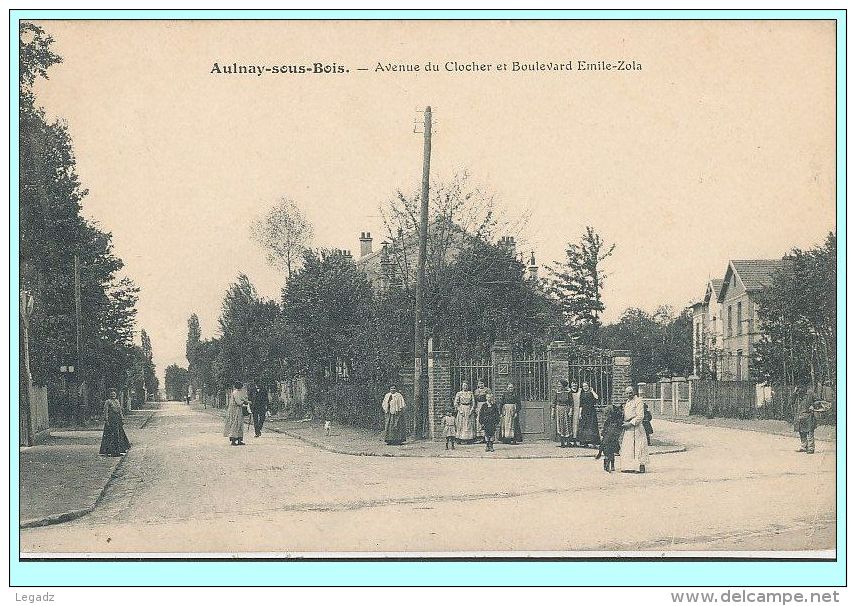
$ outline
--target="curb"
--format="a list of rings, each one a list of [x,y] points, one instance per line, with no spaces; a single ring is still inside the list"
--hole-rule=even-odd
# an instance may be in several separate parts
[[[477,457],[452,455],[446,456],[438,456],[431,454],[393,453],[395,452],[383,453],[345,450],[331,446],[313,438],[289,431],[270,426],[268,430],[300,440],[322,450],[338,454],[353,456],[398,457],[444,459],[466,459],[479,458],[499,460],[504,459],[514,459],[518,460],[529,459],[574,459],[595,458],[596,452],[575,456],[550,456],[522,455],[502,456],[498,457],[484,456]],[[684,452],[688,449],[685,445],[669,445],[656,452],[649,452],[651,456]]]
[[[77,519],[92,512],[101,502],[108,489],[118,475],[119,471],[127,457],[127,456],[119,458],[110,475],[92,505],[84,508],[51,515],[40,518],[22,520],[18,526],[22,529],[33,528],[63,523]],[[150,422],[157,410],[154,408],[139,427],[141,430]]]
[[[761,428],[741,427],[730,427],[725,425],[711,424],[686,420],[686,417],[678,417],[662,416],[655,419],[660,420],[694,426],[701,427],[705,427],[717,429],[723,429],[748,432],[753,433],[762,433],[767,435],[791,438],[798,438],[795,432],[787,432],[769,431]],[[836,428],[836,438],[832,439],[815,437],[815,440],[830,443],[837,443],[837,426]]]

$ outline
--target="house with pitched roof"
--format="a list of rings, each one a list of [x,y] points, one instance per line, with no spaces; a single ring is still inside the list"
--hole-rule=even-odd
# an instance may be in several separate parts
[[[696,375],[715,377],[722,380],[749,380],[749,363],[754,355],[754,347],[761,337],[756,307],[758,294],[767,286],[772,284],[773,276],[786,266],[787,259],[746,259],[729,261],[724,278],[709,280],[706,286],[704,298],[692,306],[693,318],[693,349]]]
[[[723,280],[718,278],[707,280],[704,297],[691,306],[693,322],[693,367],[695,375],[702,377],[718,376],[717,370],[718,352],[722,350],[723,340],[721,307],[718,301],[718,296]]]

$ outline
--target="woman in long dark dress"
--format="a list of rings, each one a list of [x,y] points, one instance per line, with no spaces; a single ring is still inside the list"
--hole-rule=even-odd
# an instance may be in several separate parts
[[[130,447],[130,443],[124,431],[122,417],[122,409],[121,404],[117,398],[117,394],[116,390],[112,389],[108,393],[108,398],[105,402],[105,407],[104,412],[105,418],[105,422],[99,454],[101,455],[115,457],[123,455],[127,452]]]
[[[577,436],[578,443],[587,446],[594,446],[600,444],[600,439],[596,406],[599,396],[592,390],[587,382],[583,382],[580,397],[580,413],[579,430]]]

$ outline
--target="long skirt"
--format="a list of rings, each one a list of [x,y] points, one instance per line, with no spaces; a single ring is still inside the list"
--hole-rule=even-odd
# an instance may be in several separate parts
[[[516,439],[515,430],[515,422],[516,406],[512,404],[510,405],[507,404],[502,407],[500,422],[500,439],[505,442],[510,442]]]
[[[456,439],[466,441],[474,440],[476,436],[476,422],[474,410],[472,405],[459,405],[456,420]]]
[[[484,402],[477,402],[475,406],[475,437],[481,441],[485,438],[485,431],[481,423],[480,414],[481,406],[484,405]]]
[[[574,402],[571,411],[569,412],[569,416],[571,420],[571,437],[577,441],[581,441],[579,437],[580,427],[580,405],[578,402]]]
[[[243,420],[242,407],[240,406],[228,405],[226,413],[224,431],[224,436],[233,439],[243,439]]]
[[[624,429],[622,436],[620,450],[620,466],[622,470],[639,470],[640,465],[647,464],[649,460],[649,451],[646,434],[641,424],[636,426]]]
[[[384,441],[390,445],[400,445],[405,441],[406,437],[403,414],[399,412],[393,414],[385,413],[384,435]]]
[[[128,451],[130,447],[130,443],[124,431],[121,419],[108,418],[105,424],[100,447],[99,454],[104,455],[116,456]]]
[[[600,439],[596,409],[593,407],[586,407],[582,409],[579,425],[579,430],[577,434],[577,440],[582,443],[587,444],[600,444]]]
[[[555,409],[556,411],[556,428],[558,436],[564,438],[569,438],[572,434],[572,425],[570,415],[572,408],[571,406],[567,406],[557,405]]]

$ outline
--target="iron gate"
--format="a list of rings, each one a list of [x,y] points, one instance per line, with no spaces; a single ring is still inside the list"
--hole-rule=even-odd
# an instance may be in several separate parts
[[[552,437],[552,424],[550,419],[551,387],[549,383],[548,362],[545,357],[524,356],[520,359],[512,361],[511,378],[520,395],[522,407],[520,415],[521,428],[525,437],[539,439]]]
[[[582,383],[587,383],[599,395],[597,408],[602,409],[613,401],[613,368],[614,352],[603,350],[572,354],[569,359],[568,372],[569,384],[577,383],[578,388],[582,388]]]

